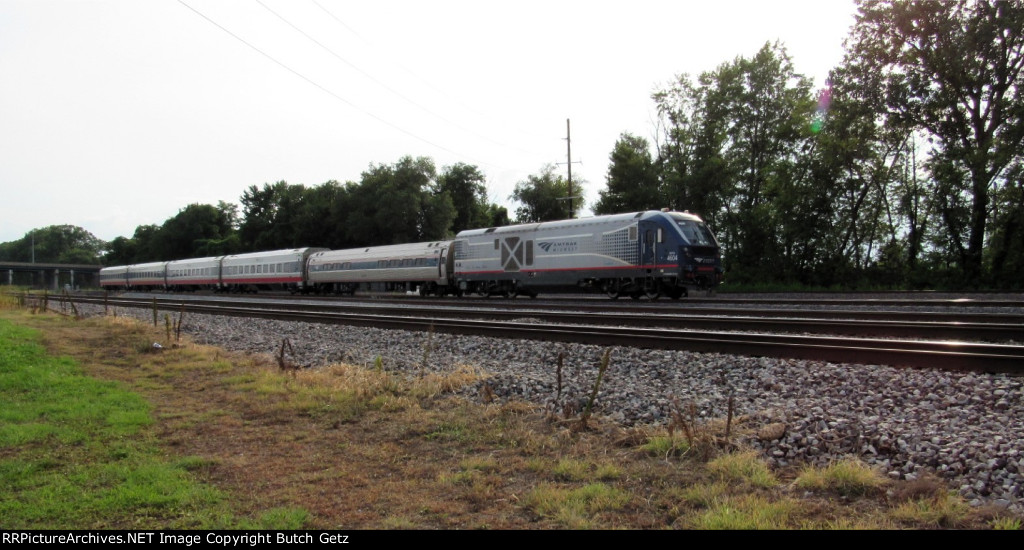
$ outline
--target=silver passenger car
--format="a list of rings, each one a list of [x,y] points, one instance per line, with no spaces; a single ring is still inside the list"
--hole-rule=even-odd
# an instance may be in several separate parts
[[[285,289],[297,292],[305,290],[307,260],[311,255],[328,249],[306,247],[302,248],[229,255],[223,258],[221,264],[221,280],[222,290],[237,292],[246,292],[261,289],[268,290]]]
[[[450,241],[436,241],[420,243],[404,244],[318,252],[310,256],[308,263],[308,280],[319,292],[352,293],[361,286],[366,287],[377,284],[384,290],[417,290],[421,295],[442,294],[450,291],[449,278],[451,272]]]

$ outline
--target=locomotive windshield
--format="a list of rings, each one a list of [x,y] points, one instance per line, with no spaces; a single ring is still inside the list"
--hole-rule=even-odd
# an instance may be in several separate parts
[[[688,220],[681,220],[677,219],[676,221],[682,232],[691,245],[706,246],[717,246],[714,236],[704,223]]]

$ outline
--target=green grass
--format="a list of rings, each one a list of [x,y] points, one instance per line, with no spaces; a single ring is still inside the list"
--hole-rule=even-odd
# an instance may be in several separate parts
[[[755,452],[748,451],[732,454],[724,455],[715,459],[708,463],[708,470],[722,481],[748,484],[753,487],[770,488],[778,485],[778,481],[767,465]]]
[[[630,495],[623,491],[602,483],[591,483],[577,488],[563,488],[548,484],[536,487],[525,496],[524,502],[526,506],[539,516],[554,520],[562,527],[572,529],[589,529],[610,527],[599,520],[602,512],[619,512],[629,503]]]
[[[773,501],[757,495],[746,495],[741,497],[728,499],[715,503],[707,510],[700,514],[687,525],[688,528],[707,530],[772,530],[792,528],[799,512],[799,503],[786,499]]]
[[[149,406],[139,395],[123,390],[119,384],[85,377],[71,359],[49,357],[39,343],[37,332],[0,319],[0,461],[0,524],[9,529],[233,528],[249,524],[231,514],[224,495],[194,479],[195,458],[172,461],[162,456],[149,429],[153,422]],[[302,512],[284,511],[256,520],[256,525],[293,526],[302,523]]]
[[[826,491],[834,492],[842,496],[853,497],[865,495],[880,490],[887,484],[887,480],[881,473],[858,461],[848,459],[836,462],[823,469],[809,467],[805,467],[794,483],[796,487],[807,490]]]
[[[891,482],[857,463],[844,461],[822,468],[772,470],[757,452],[726,451],[702,424],[692,450],[683,436],[651,437],[648,426],[625,432],[596,419],[589,430],[579,430],[524,402],[480,405],[446,395],[476,373],[456,371],[444,378],[415,377],[415,384],[430,383],[423,391],[401,376],[345,364],[284,374],[271,361],[188,344],[157,353],[150,350],[161,329],[120,319],[74,321],[61,317],[6,311],[0,309],[0,529],[286,529],[319,528],[474,529],[1020,529],[1020,518],[973,510],[937,479]],[[9,318],[44,330],[46,346],[79,359],[80,364],[46,355],[37,332],[9,324]],[[219,492],[201,481],[217,478]],[[132,388],[153,401],[151,405],[125,388]],[[282,453],[251,452],[255,445]]]
[[[685,454],[689,451],[689,446],[686,440],[670,436],[653,436],[640,448],[650,456],[665,458],[672,456],[679,456]]]

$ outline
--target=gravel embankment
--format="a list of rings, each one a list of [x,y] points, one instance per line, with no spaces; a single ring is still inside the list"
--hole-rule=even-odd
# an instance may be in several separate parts
[[[996,505],[1024,514],[1024,379],[1006,376],[735,356],[723,349],[721,355],[617,347],[612,350],[610,366],[603,379],[595,412],[625,425],[659,424],[668,421],[676,402],[686,410],[693,403],[702,421],[726,418],[729,397],[733,397],[735,416],[746,416],[746,444],[761,450],[773,465],[783,466],[804,461],[819,465],[851,455],[883,470],[891,478],[914,479],[930,472],[940,476],[973,505]],[[523,399],[557,410],[584,402],[594,384],[603,348],[596,346],[510,340],[349,327],[186,314],[183,330],[196,341],[239,351],[274,354],[284,337],[290,339],[297,363],[311,367],[337,362],[371,366],[379,355],[389,371],[451,370],[462,364],[480,368],[491,375],[485,382],[499,399]],[[555,375],[558,353],[564,353],[561,395]],[[119,311],[151,320],[149,310]],[[468,388],[466,394],[476,398],[480,388]],[[424,352],[429,337],[432,349]]]

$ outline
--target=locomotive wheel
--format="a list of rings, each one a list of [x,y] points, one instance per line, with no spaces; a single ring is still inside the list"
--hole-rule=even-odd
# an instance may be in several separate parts
[[[623,289],[624,285],[619,281],[613,280],[606,283],[603,288],[608,297],[612,300],[616,300],[624,294]]]
[[[643,283],[642,295],[646,297],[648,300],[653,301],[657,300],[661,294],[661,290],[660,286],[657,281],[652,280],[648,280]]]

